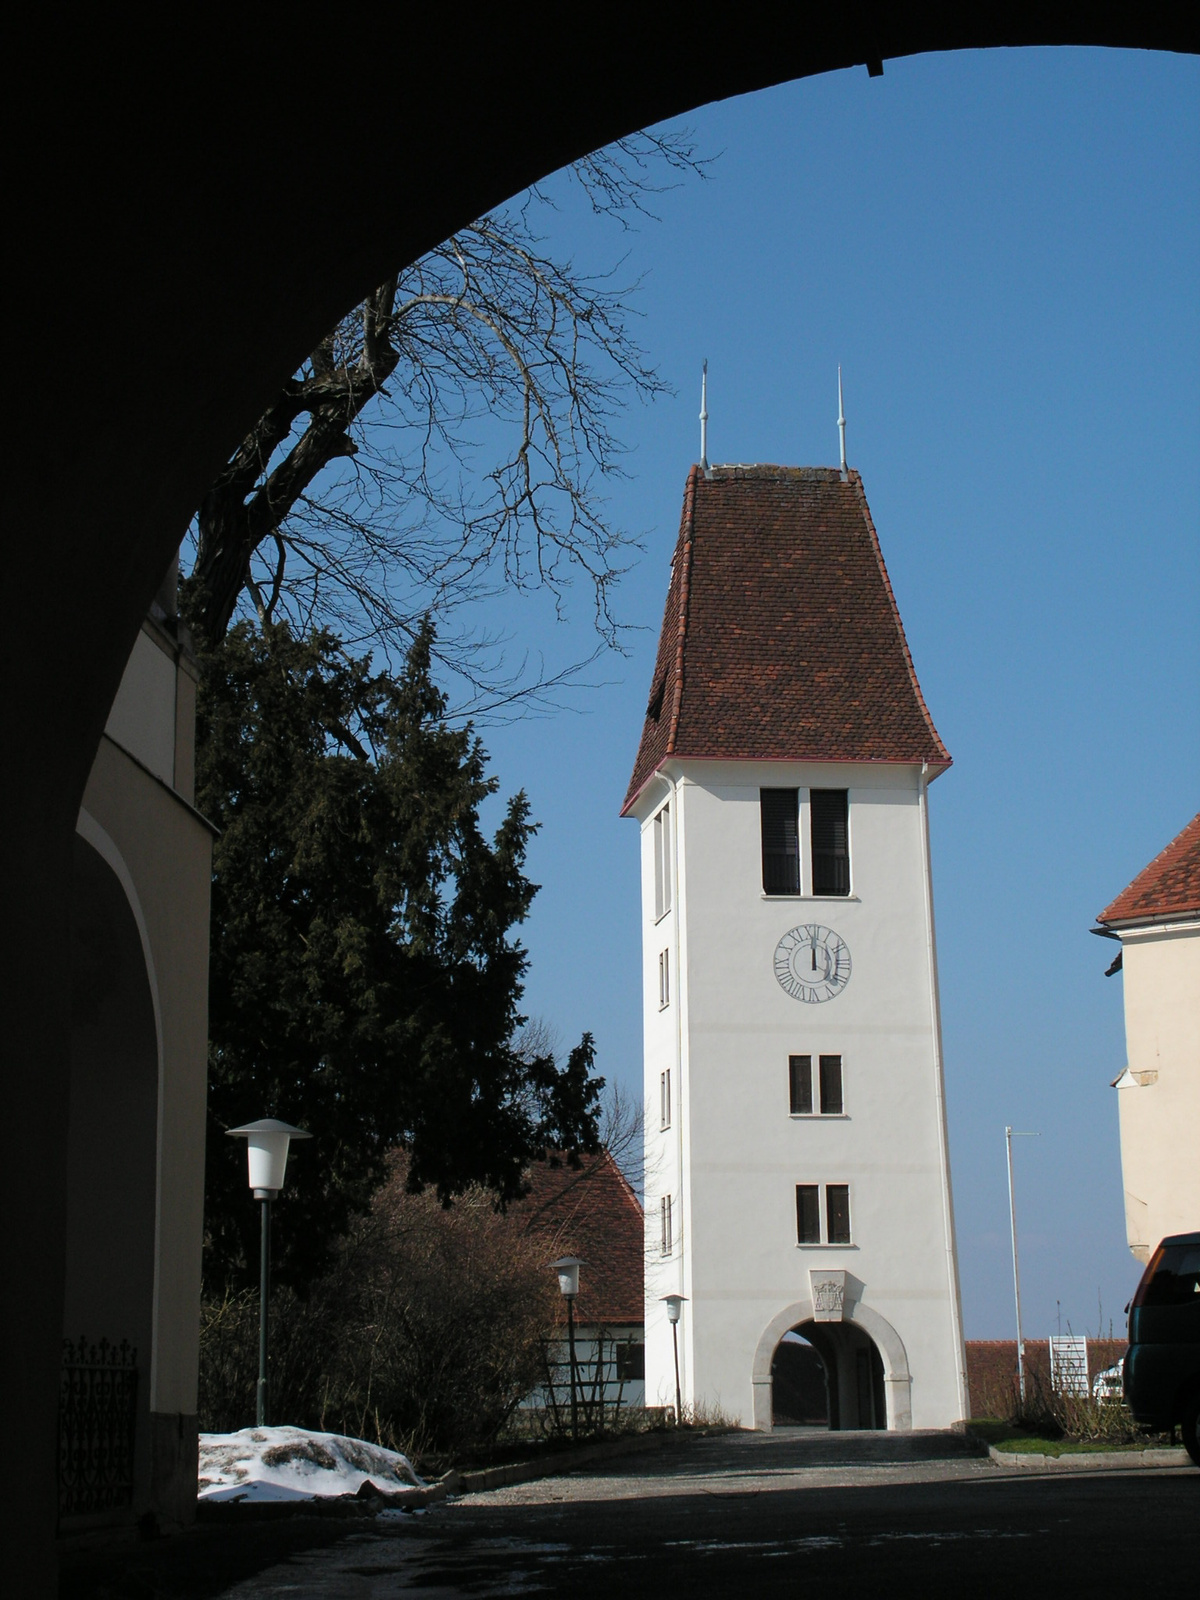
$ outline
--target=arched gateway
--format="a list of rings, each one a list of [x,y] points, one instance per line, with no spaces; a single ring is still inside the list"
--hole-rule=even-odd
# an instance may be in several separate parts
[[[947,1428],[965,1417],[966,1403],[945,1122],[927,818],[927,785],[951,764],[921,695],[859,475],[850,469],[702,465],[689,475],[655,672],[626,809],[642,826],[645,1094],[658,1113],[647,1133],[646,1400],[674,1401],[676,1334],[681,1398],[759,1428],[772,1427],[772,1368],[786,1334],[801,1327],[828,1380],[827,1420],[835,1426]],[[681,1296],[681,1319],[669,1327],[662,1297]]]
[[[755,1353],[753,1371],[753,1427],[765,1431],[785,1423],[824,1424],[833,1429],[865,1428],[907,1432],[912,1429],[911,1380],[904,1345],[890,1322],[860,1303],[835,1320],[819,1314],[810,1299],[794,1303],[774,1318],[764,1330]],[[798,1334],[819,1358],[825,1403],[823,1417],[811,1410],[799,1415],[782,1410],[780,1388],[788,1384],[789,1374],[780,1358],[791,1334]],[[800,1395],[808,1401],[813,1398],[806,1384]]]

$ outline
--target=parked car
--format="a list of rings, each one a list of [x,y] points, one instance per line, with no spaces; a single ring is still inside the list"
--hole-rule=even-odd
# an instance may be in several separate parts
[[[1147,1426],[1164,1430],[1180,1425],[1185,1447],[1194,1462],[1200,1467],[1200,1232],[1165,1237],[1150,1259],[1131,1304],[1129,1316],[1129,1347],[1124,1362],[1124,1396],[1136,1420]]]
[[[1122,1356],[1116,1364],[1097,1373],[1092,1383],[1092,1398],[1096,1401],[1120,1401],[1123,1397],[1123,1378],[1124,1360]]]

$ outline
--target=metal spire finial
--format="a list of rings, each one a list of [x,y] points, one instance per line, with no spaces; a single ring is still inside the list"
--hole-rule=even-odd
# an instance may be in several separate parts
[[[840,460],[841,471],[844,476],[847,472],[846,441],[846,422],[844,411],[842,381],[842,370],[839,363],[838,370],[838,386],[839,408],[838,424],[840,435]]]
[[[700,427],[701,453],[700,466],[705,475],[709,474],[709,465],[707,455],[707,431],[708,415],[706,402],[707,380],[707,361],[705,358],[702,369],[702,385],[701,408],[699,415]]]

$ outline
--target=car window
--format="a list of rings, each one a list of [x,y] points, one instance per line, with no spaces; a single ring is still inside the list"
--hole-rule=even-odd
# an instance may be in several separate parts
[[[1147,1285],[1142,1304],[1149,1306],[1181,1305],[1194,1302],[1194,1297],[1200,1296],[1200,1245],[1178,1245],[1164,1248],[1153,1276]]]

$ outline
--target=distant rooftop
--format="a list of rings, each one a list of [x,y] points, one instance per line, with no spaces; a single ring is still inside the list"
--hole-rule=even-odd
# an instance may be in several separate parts
[[[835,469],[728,465],[690,470],[645,722],[624,809],[628,810],[650,777],[670,757],[763,760],[926,762],[942,771],[951,761],[924,704],[859,474]]]
[[[545,1235],[548,1261],[563,1255],[576,1255],[587,1263],[581,1270],[576,1316],[580,1324],[610,1327],[644,1323],[644,1216],[640,1202],[609,1152],[603,1149],[594,1156],[583,1156],[580,1169],[536,1161],[526,1173],[531,1193],[511,1208],[528,1233]]]
[[[1098,922],[1113,924],[1162,921],[1200,913],[1200,812],[1099,916]]]

